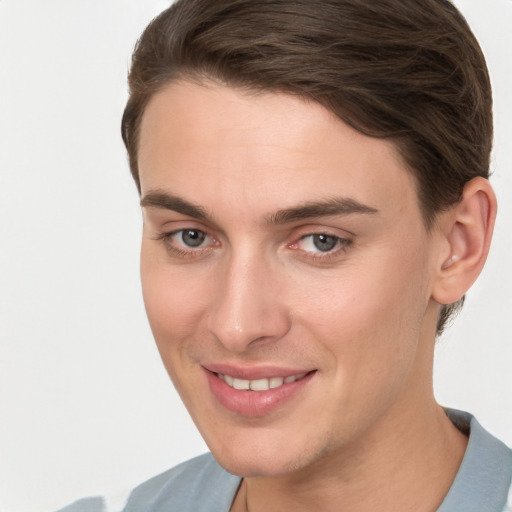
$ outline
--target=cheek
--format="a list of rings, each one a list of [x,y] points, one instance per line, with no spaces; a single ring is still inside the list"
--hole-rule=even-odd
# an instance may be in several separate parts
[[[331,399],[327,401],[329,413],[333,418],[344,418],[343,428],[348,428],[368,425],[383,413],[404,394],[418,364],[418,345],[425,305],[424,297],[418,282],[411,273],[405,272],[398,277],[378,279],[376,274],[371,276],[359,274],[355,277],[344,279],[345,290],[336,286],[332,291],[330,301],[324,301],[309,318],[315,325],[309,324],[310,330],[315,332],[317,341],[329,355],[331,363],[328,368],[330,386],[327,392],[332,394]]]
[[[181,350],[185,341],[196,332],[200,324],[199,320],[205,308],[209,293],[206,288],[208,280],[184,270],[183,267],[173,267],[159,257],[145,251],[143,246],[141,257],[141,276],[144,301],[149,322],[157,345],[167,367],[170,362],[170,356],[174,353]]]
[[[295,308],[301,318],[307,318],[309,323],[319,329],[336,329],[340,335],[358,342],[365,338],[364,333],[380,332],[379,339],[383,338],[387,331],[398,331],[410,324],[417,324],[419,315],[427,305],[427,295],[420,272],[410,271],[402,266],[395,268],[388,265],[380,273],[375,266],[371,271],[356,269],[322,284],[312,291],[306,292],[296,304]]]
[[[296,305],[297,319],[301,318],[305,328],[314,333],[317,339],[337,362],[338,378],[345,381],[369,383],[394,378],[409,371],[415,357],[423,319],[428,302],[428,284],[426,266],[421,251],[407,253],[405,249],[406,256],[396,258],[396,251],[381,251],[374,257],[344,270],[337,278],[326,280],[314,288],[302,287],[309,290]],[[365,379],[355,378],[363,372]]]
[[[141,276],[144,300],[148,318],[159,353],[166,370],[180,396],[187,407],[199,400],[194,388],[186,385],[191,379],[196,378],[198,369],[192,351],[194,346],[193,339],[201,339],[198,335],[201,313],[205,307],[200,298],[206,295],[206,291],[201,286],[201,280],[184,276],[165,262],[159,261],[151,255],[145,254],[143,249],[141,256]]]

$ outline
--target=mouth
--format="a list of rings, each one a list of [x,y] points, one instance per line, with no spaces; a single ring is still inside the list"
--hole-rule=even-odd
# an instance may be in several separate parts
[[[204,368],[206,377],[210,391],[216,403],[226,410],[239,416],[250,417],[259,417],[266,416],[287,406],[294,406],[298,403],[294,398],[299,395],[303,397],[306,391],[310,386],[317,372],[316,370],[309,371],[280,369],[260,368],[251,370],[227,367],[219,368]]]
[[[226,374],[216,373],[217,377],[222,380],[232,388],[238,390],[248,390],[260,392],[279,388],[285,384],[289,384],[297,381],[305,377],[309,372],[304,372],[299,374],[283,377],[277,377],[263,378],[250,380],[238,378]]]

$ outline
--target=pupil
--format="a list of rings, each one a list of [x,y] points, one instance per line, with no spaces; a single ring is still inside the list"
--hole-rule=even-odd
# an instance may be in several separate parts
[[[184,244],[189,246],[194,247],[200,246],[203,242],[205,238],[205,233],[201,231],[197,230],[185,230],[182,234],[182,240]]]
[[[337,243],[337,238],[333,236],[321,234],[317,234],[319,235],[314,235],[313,240],[314,246],[319,250],[325,252],[334,249]]]

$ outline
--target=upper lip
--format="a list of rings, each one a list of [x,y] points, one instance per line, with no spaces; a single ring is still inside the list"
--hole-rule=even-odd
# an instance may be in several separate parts
[[[280,377],[284,378],[305,373],[309,373],[315,369],[310,368],[298,367],[292,368],[283,366],[269,365],[263,365],[243,366],[224,363],[209,363],[201,365],[207,370],[213,373],[217,373],[230,376],[235,378],[247,380],[253,380],[265,378]]]

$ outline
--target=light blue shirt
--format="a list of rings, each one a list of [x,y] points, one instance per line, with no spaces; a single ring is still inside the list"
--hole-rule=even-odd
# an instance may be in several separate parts
[[[449,491],[437,512],[512,512],[512,451],[480,426],[476,419],[469,414],[453,410],[446,410],[455,425],[464,432],[469,433],[469,442],[461,465]],[[219,466],[211,454],[205,454],[181,464],[170,470],[147,481],[133,490],[123,512],[228,512],[242,479],[229,473]],[[81,500],[58,512],[108,512],[102,499],[98,497]]]

